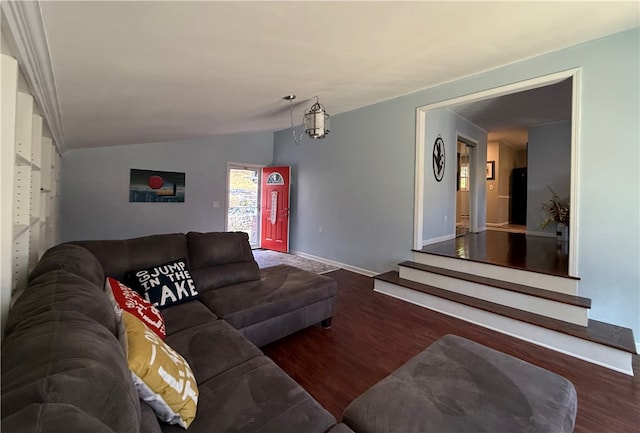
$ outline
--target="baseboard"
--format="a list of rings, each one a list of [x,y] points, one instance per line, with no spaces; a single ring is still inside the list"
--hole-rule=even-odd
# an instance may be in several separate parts
[[[433,244],[450,240],[455,239],[456,236],[454,232],[454,234],[450,234],[443,236],[422,241],[422,245],[425,246]]]
[[[527,236],[531,236],[548,237],[556,237],[556,234],[547,232],[533,231],[527,230],[526,233]]]
[[[380,272],[376,272],[362,268],[339,262],[302,252],[298,251],[291,250],[290,253],[298,256],[323,263],[329,265],[334,266],[353,272],[370,277],[376,276]]]
[[[489,227],[497,227],[504,226],[509,224],[509,222],[493,223],[488,223],[487,221],[486,226]]]

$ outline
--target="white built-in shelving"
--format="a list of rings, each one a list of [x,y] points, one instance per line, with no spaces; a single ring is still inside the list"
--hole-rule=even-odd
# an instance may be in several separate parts
[[[1,146],[2,158],[9,163],[3,165],[3,180],[8,182],[3,185],[2,198],[10,203],[11,211],[3,212],[2,224],[3,262],[3,285],[7,283],[4,279],[4,275],[9,267],[4,254],[10,253],[11,261],[10,265],[12,281],[11,286],[11,293],[21,289],[26,283],[28,275],[46,249],[57,242],[58,177],[60,158],[55,144],[49,135],[47,126],[32,95],[20,85],[20,77],[17,62],[10,56],[2,53],[2,141]],[[6,248],[11,238],[11,249]]]

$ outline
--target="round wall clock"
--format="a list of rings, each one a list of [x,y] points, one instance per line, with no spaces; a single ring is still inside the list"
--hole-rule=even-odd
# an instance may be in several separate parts
[[[432,159],[434,178],[439,182],[443,179],[445,166],[445,145],[443,140],[439,134],[434,142]]]

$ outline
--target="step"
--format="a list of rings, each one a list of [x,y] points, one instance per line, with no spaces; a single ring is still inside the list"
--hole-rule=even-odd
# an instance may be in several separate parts
[[[591,299],[528,286],[462,272],[408,261],[399,264],[399,274],[400,278],[417,282],[511,307],[582,326],[587,326],[588,320],[588,313],[591,306]]]
[[[632,356],[636,353],[632,330],[625,328],[589,319],[587,327],[580,326],[483,300],[400,278],[398,272],[392,271],[374,277],[374,291],[381,293],[436,311],[548,348],[629,375],[633,375]]]
[[[570,276],[564,276],[505,266],[435,253],[417,250],[413,250],[413,261],[418,263],[456,271],[459,271],[489,278],[507,281],[514,283],[571,295],[578,295],[578,288],[579,278]]]

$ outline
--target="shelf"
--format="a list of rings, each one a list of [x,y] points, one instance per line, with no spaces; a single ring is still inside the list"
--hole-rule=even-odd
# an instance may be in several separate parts
[[[14,240],[24,233],[29,229],[29,225],[14,225],[13,228],[13,234]]]
[[[22,155],[17,153],[16,154],[16,164],[22,166],[31,166],[31,161]]]

